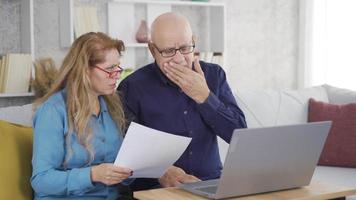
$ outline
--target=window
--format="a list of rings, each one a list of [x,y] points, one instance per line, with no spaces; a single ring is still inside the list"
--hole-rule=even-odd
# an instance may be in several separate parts
[[[310,44],[306,44],[309,49],[307,51],[310,55],[306,57],[308,65],[305,65],[306,69],[305,86],[309,86],[318,85],[326,83],[334,86],[356,90],[356,12],[356,1],[352,0],[305,0],[305,5],[308,9],[304,8],[308,17],[304,20],[309,20],[309,30],[307,33],[306,37],[311,37],[304,41],[310,41]]]

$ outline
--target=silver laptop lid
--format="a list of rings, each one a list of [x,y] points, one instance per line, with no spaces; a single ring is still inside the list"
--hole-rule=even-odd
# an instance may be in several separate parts
[[[235,130],[232,137],[217,191],[215,197],[217,199],[229,197],[246,195],[299,187],[304,186],[309,184],[331,126],[331,121],[321,122],[273,127],[242,129]]]

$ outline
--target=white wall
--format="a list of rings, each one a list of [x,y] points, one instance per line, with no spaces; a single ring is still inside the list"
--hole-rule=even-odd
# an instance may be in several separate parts
[[[297,0],[214,0],[214,2],[225,2],[227,6],[227,49],[226,61],[229,69],[228,74],[229,81],[232,88],[262,88],[285,89],[297,88],[298,35],[298,16],[299,9]]]
[[[298,29],[298,0],[212,0],[212,2],[225,2],[227,11],[227,22],[226,27],[227,31],[226,64],[228,68],[227,72],[229,81],[232,88],[260,88],[289,89],[297,87]],[[43,57],[52,56],[56,61],[58,66],[67,50],[59,47],[59,25],[58,0],[34,0],[35,47],[36,57]],[[0,54],[12,51],[17,52],[20,46],[19,37],[19,8],[20,0],[0,0],[0,25],[1,37]],[[75,4],[82,2],[99,5],[99,21],[106,21],[105,10],[105,4],[108,0],[103,1],[93,0],[75,0]],[[106,31],[106,25],[104,22],[102,29]]]
[[[0,0],[0,55],[2,55],[8,52],[16,52],[20,51],[21,47],[20,40],[20,1],[18,0],[14,1],[8,0]]]

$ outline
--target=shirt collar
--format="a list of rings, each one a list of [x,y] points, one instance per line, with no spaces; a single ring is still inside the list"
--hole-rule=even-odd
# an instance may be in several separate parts
[[[108,110],[107,105],[105,100],[103,96],[99,96],[100,110],[101,113],[109,111]]]

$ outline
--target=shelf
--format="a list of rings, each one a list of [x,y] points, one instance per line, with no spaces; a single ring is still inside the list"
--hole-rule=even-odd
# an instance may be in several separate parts
[[[145,20],[149,28],[155,18],[161,14],[167,12],[179,12],[186,16],[191,22],[193,27],[193,31],[199,39],[197,45],[197,51],[212,52],[225,52],[225,34],[226,8],[225,3],[200,2],[196,1],[152,0],[110,0],[103,4],[107,6],[106,13],[106,22],[100,22],[107,24],[106,30],[102,30],[113,38],[117,38],[123,41],[126,48],[122,61],[122,65],[134,68],[141,66],[153,61],[148,49],[147,43],[137,43],[135,36],[138,28],[137,28],[141,20]],[[61,0],[59,5],[60,7],[60,43],[62,47],[68,47],[72,44],[74,37],[73,25],[74,7],[74,0]]]
[[[21,45],[22,53],[26,53],[31,54],[32,59],[33,61],[35,57],[34,42],[34,19],[33,0],[21,0],[21,16],[20,20],[21,38]]]
[[[28,93],[0,93],[0,98],[3,97],[30,97],[34,96],[34,93],[30,92]]]
[[[74,40],[74,34],[73,9],[74,11],[73,4],[73,0],[60,0],[59,3],[59,26],[60,46],[66,48],[70,47]]]
[[[127,43],[129,44],[125,44],[125,47],[129,48],[133,48],[140,47],[147,48],[148,46],[148,44],[146,43]]]
[[[178,5],[187,6],[210,6],[208,7],[215,6],[222,6],[226,5],[223,3],[219,3],[203,2],[182,1],[167,1],[143,0],[115,0],[112,2],[124,3],[128,3],[145,4],[162,4],[173,5],[180,6]]]

